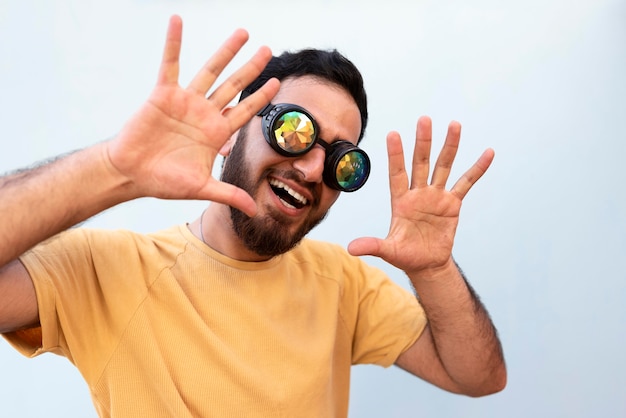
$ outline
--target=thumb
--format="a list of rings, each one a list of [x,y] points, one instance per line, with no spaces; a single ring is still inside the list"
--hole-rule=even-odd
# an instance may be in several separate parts
[[[199,193],[197,199],[208,200],[228,205],[240,210],[250,217],[256,216],[257,208],[255,201],[253,199],[247,192],[240,188],[230,184],[211,179]]]
[[[372,237],[361,237],[363,238],[358,238],[349,243],[348,248],[347,247],[349,253],[354,256],[370,255],[375,256],[379,256],[382,245],[382,240],[378,238]]]

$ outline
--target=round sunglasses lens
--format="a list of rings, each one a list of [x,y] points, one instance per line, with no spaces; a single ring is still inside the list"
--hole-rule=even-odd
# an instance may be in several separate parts
[[[361,152],[354,150],[343,155],[337,163],[335,172],[338,185],[345,191],[353,191],[361,187],[367,179],[369,175],[369,160],[366,155]]]
[[[298,154],[306,151],[314,144],[315,138],[315,131],[313,123],[307,115],[298,111],[292,111],[284,113],[274,124],[274,136],[278,145],[288,153]]]

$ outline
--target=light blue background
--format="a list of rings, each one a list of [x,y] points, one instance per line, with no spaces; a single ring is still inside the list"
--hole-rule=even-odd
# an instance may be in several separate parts
[[[0,4],[0,124],[2,128],[0,170],[4,172],[111,137],[148,95],[155,79],[168,17],[177,12],[185,22],[180,81],[185,84],[220,43],[237,27],[248,28],[252,37],[238,63],[264,43],[277,52],[305,47],[335,47],[350,57],[363,71],[369,93],[371,122],[363,144],[374,160],[372,179],[360,193],[343,196],[313,236],[345,244],[361,235],[385,236],[389,215],[384,138],[388,130],[400,130],[410,155],[417,116],[432,115],[438,149],[450,119],[464,123],[461,147],[453,175],[459,176],[487,146],[497,150],[493,167],[465,199],[454,253],[488,308],[501,334],[509,369],[509,385],[503,393],[477,400],[448,394],[394,368],[354,367],[350,417],[599,417],[626,417],[626,272],[626,208],[624,188],[626,98],[626,2],[622,0],[565,0],[489,1],[421,0],[284,2],[280,1],[4,0]],[[95,417],[88,392],[77,371],[65,359],[49,354],[33,360],[24,359],[2,340],[0,344],[0,417]],[[205,202],[167,202],[145,199],[114,208],[88,222],[92,226],[150,231],[196,219]],[[401,273],[373,259],[404,287],[408,283]]]

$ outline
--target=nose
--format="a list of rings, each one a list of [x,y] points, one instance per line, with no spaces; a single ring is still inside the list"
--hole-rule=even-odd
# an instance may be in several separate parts
[[[318,145],[306,153],[296,158],[293,163],[293,167],[304,175],[304,181],[315,183],[320,183],[323,179],[324,161],[326,156],[325,149]]]

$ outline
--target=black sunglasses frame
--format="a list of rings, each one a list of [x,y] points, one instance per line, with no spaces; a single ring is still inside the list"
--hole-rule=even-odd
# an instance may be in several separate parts
[[[324,164],[323,179],[328,186],[336,190],[347,192],[355,191],[361,188],[366,182],[369,175],[371,164],[368,156],[363,150],[346,140],[340,140],[330,143],[323,140],[318,136],[319,127],[316,121],[308,111],[300,106],[288,103],[284,103],[274,104],[270,103],[256,114],[262,118],[262,129],[265,140],[271,147],[275,151],[281,155],[289,157],[297,157],[307,153],[317,144],[321,145],[324,149],[326,155]],[[300,151],[289,151],[279,145],[272,132],[275,122],[285,114],[294,111],[301,113],[307,117],[311,122],[313,126],[313,140],[309,146]],[[360,156],[359,160],[365,163],[364,176],[349,187],[342,186],[337,178],[337,168],[342,158],[346,155],[354,152],[358,153]]]

